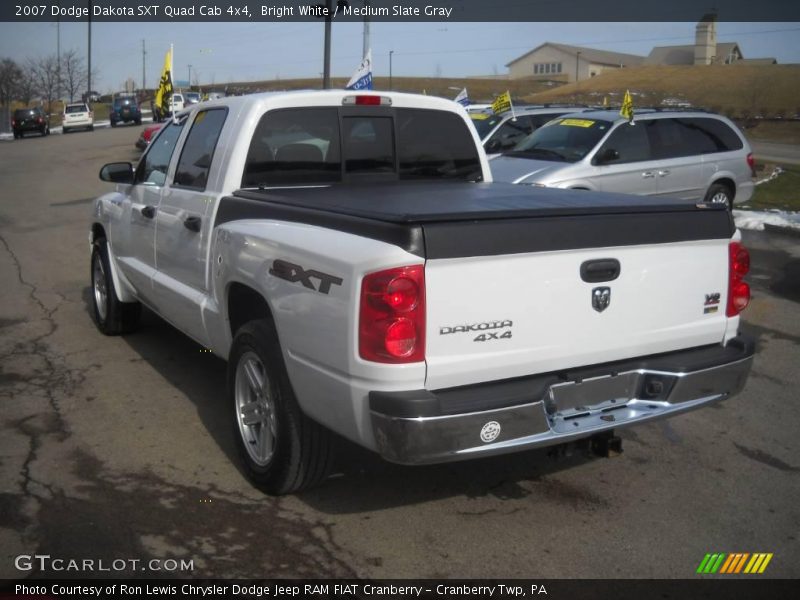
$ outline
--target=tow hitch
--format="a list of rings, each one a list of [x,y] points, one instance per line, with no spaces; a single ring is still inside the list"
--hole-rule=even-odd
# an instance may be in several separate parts
[[[619,456],[622,452],[622,441],[620,437],[615,436],[613,430],[594,435],[590,439],[590,447],[593,454],[597,456],[607,458]]]

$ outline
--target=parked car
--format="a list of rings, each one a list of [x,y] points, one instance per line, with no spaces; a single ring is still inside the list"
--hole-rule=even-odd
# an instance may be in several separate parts
[[[143,151],[148,147],[153,138],[159,130],[163,127],[163,123],[154,123],[156,124],[149,125],[144,128],[141,133],[135,144],[136,148]]]
[[[84,129],[92,131],[94,127],[94,113],[86,103],[72,103],[65,106],[62,116],[62,130],[64,134],[76,129]]]
[[[171,110],[171,114],[178,113],[186,107],[186,101],[184,97],[183,93],[177,92],[171,96],[170,104]]]
[[[120,123],[133,123],[137,125],[141,124],[142,120],[141,110],[135,98],[131,96],[118,96],[113,99],[110,115],[110,122],[112,127],[116,127]]]
[[[482,143],[487,154],[491,157],[510,150],[529,135],[544,124],[557,117],[580,110],[580,108],[573,105],[561,105],[559,106],[528,106],[497,114],[490,112],[471,112],[470,116],[477,130]]]
[[[44,136],[50,134],[49,119],[41,107],[32,107],[30,108],[15,110],[12,119],[12,126],[13,134],[15,139],[24,137],[25,133],[36,132]]]
[[[202,98],[200,92],[185,92],[184,95],[185,106],[190,106],[188,105],[196,104],[200,102]]]
[[[699,111],[638,110],[633,125],[618,114],[617,108],[563,116],[534,132],[511,151],[490,161],[494,180],[540,186],[618,192],[655,196],[672,196],[690,200],[720,203],[730,206],[750,200],[754,189],[754,158],[747,140],[733,122],[723,116]]]
[[[739,332],[740,313],[749,303],[749,257],[727,209],[669,198],[657,201],[623,194],[589,193],[492,183],[487,159],[464,110],[450,100],[414,94],[328,90],[248,95],[197,105],[165,124],[138,163],[107,163],[99,176],[116,187],[95,200],[90,223],[92,311],[99,331],[110,336],[134,330],[143,304],[228,363],[226,417],[247,474],[268,493],[286,494],[321,482],[330,470],[336,445],[332,431],[396,463],[425,464],[486,457],[592,437],[607,446],[614,428],[650,422],[729,398],[742,390],[753,362],[754,340]],[[152,427],[175,427],[170,421],[154,418]]]
[[[86,91],[82,96],[83,101],[87,103],[100,102],[100,94],[95,91]]]

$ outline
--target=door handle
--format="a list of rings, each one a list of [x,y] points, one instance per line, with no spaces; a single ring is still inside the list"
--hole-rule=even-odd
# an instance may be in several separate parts
[[[156,213],[156,208],[148,205],[149,206],[144,206],[140,211],[143,216],[149,219],[155,218],[154,217]]]
[[[598,259],[586,261],[580,265],[580,275],[582,280],[588,283],[595,283],[613,281],[619,277],[621,270],[621,265],[618,259]]]
[[[670,174],[670,170],[659,170],[658,172],[658,176],[663,177]]]
[[[191,231],[195,232],[199,232],[201,228],[202,223],[202,219],[197,216],[190,216],[185,219],[183,223],[186,228]]]
[[[642,178],[653,178],[655,175],[652,171],[642,172]]]

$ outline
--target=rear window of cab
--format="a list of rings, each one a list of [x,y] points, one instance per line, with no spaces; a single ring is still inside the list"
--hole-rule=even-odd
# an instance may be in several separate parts
[[[252,139],[242,179],[243,188],[334,183],[355,178],[409,179],[441,179],[474,181],[482,179],[480,159],[469,127],[460,115],[445,111],[421,109],[397,108],[364,111],[342,110],[337,107],[275,109],[262,116]]]

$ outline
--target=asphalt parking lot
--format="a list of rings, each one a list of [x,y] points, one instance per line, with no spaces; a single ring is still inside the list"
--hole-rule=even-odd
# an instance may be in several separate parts
[[[225,364],[149,312],[139,333],[112,339],[98,334],[90,318],[88,224],[92,198],[111,188],[96,177],[102,163],[137,158],[134,144],[141,127],[120,128],[0,143],[0,476],[0,578],[18,578],[36,573],[16,570],[13,557],[37,552],[63,558],[192,559],[195,570],[176,574],[197,577],[589,577],[690,578],[707,552],[774,552],[766,577],[799,577],[800,419],[800,239],[745,231],[745,242],[752,250],[754,297],[742,327],[757,337],[760,349],[746,391],[726,403],[622,432],[624,454],[607,460],[580,453],[555,457],[540,450],[468,463],[418,468],[392,466],[357,448],[344,447],[337,475],[320,488],[293,497],[269,498],[251,486],[239,470],[224,404]]]

